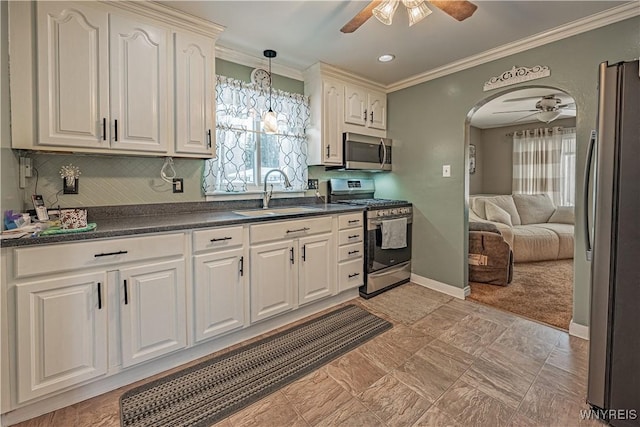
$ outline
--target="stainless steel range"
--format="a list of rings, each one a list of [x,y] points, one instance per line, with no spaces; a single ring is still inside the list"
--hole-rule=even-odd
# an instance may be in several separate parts
[[[413,210],[412,204],[406,201],[373,198],[375,191],[374,181],[367,179],[330,179],[329,184],[329,202],[334,203],[342,203],[365,206],[366,229],[364,246],[365,250],[365,283],[360,289],[360,295],[365,298],[369,298],[410,280],[411,266],[412,223]]]

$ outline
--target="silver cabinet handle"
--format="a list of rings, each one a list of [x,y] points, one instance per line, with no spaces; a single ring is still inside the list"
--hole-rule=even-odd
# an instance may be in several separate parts
[[[228,240],[232,240],[232,237],[225,237],[221,238],[214,238],[209,241],[211,242],[224,241]]]
[[[240,276],[243,276],[244,274],[244,256],[241,256],[239,262],[239,270]]]
[[[128,290],[127,281],[125,278],[124,283],[124,304],[127,305],[128,303]]]
[[[358,234],[354,235],[352,235],[348,236],[348,239],[351,239],[360,237],[360,235]]]
[[[94,257],[99,258],[97,257],[112,256],[119,255],[128,253],[128,251],[124,251],[120,250],[121,251],[107,253],[103,253],[95,254]]]
[[[350,274],[349,273],[348,278],[351,278],[356,277],[360,275],[360,273],[356,273],[352,274]]]
[[[287,229],[286,233],[292,233],[306,231],[310,230],[310,228],[306,227],[304,227],[300,229],[288,230]]]
[[[349,224],[361,222],[360,221],[359,219],[355,220],[349,220],[348,222]]]
[[[366,122],[367,120],[367,109],[365,109],[364,112],[363,120]]]
[[[348,255],[355,254],[361,252],[358,250],[354,250],[352,251],[348,251]]]
[[[295,264],[294,257],[294,248],[292,248],[294,247],[290,248],[290,260],[291,264]]]
[[[102,309],[102,297],[101,282],[99,282],[97,283],[98,299],[98,309]]]

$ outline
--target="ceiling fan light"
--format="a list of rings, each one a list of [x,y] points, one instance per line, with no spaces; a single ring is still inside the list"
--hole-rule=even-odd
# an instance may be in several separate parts
[[[372,10],[373,15],[381,22],[386,25],[391,25],[394,13],[398,6],[400,0],[385,0]]]
[[[420,21],[432,13],[432,12],[426,5],[424,1],[423,1],[412,7],[407,6],[407,11],[409,19],[409,26],[413,25]]]
[[[541,111],[536,114],[537,121],[538,120],[545,123],[549,123],[557,118],[561,115],[561,111]]]

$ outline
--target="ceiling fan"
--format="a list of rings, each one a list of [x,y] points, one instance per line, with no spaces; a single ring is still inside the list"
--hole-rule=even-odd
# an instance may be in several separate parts
[[[494,112],[493,114],[500,114],[524,112],[533,112],[533,113],[516,120],[516,122],[534,116],[541,122],[549,123],[557,118],[567,110],[571,110],[575,111],[575,104],[574,102],[562,104],[562,100],[555,95],[546,95],[538,100],[535,105],[535,109],[527,110],[515,110]],[[518,98],[506,100],[503,102],[512,102],[538,98],[537,97],[532,97]]]
[[[400,0],[373,0],[365,7],[346,24],[339,30],[344,33],[351,33],[355,31],[375,14],[381,22],[390,25],[392,16]],[[473,15],[478,6],[468,1],[462,0],[430,0],[429,2],[457,20],[462,21]],[[410,20],[410,25],[427,16],[431,11],[424,5],[424,0],[401,0],[409,12]],[[379,17],[380,13],[387,15],[386,19]],[[412,13],[417,15],[412,17]]]

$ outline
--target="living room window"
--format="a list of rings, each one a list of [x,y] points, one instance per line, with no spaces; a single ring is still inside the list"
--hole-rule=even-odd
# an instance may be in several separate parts
[[[307,163],[307,138],[305,132],[309,122],[309,99],[303,95],[274,90],[271,101],[272,109],[277,113],[278,123],[278,130],[276,134],[268,134],[263,131],[262,122],[263,115],[269,108],[269,92],[263,87],[222,76],[216,76],[216,159],[206,160],[203,181],[203,191],[208,195],[217,194],[243,193],[262,190],[265,174],[274,169],[281,169],[288,177],[293,187],[292,191],[302,191],[306,189],[308,168]],[[283,181],[282,174],[270,174],[268,184],[273,184],[276,190],[283,190]]]
[[[513,194],[534,194],[547,193],[556,206],[575,206],[575,180],[576,140],[575,128],[543,128],[513,133]]]

